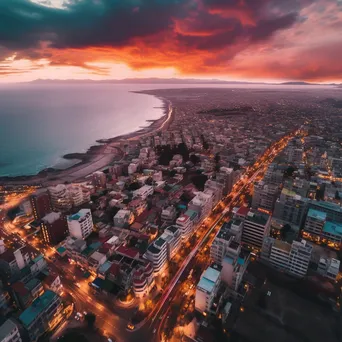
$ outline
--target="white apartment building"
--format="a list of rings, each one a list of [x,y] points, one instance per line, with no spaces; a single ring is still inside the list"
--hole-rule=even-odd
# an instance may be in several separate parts
[[[78,239],[85,239],[90,235],[93,230],[93,224],[92,215],[90,209],[81,209],[78,213],[68,216],[67,219],[68,227],[70,235]]]
[[[201,192],[197,192],[194,198],[189,202],[188,207],[189,209],[194,211],[197,212],[199,222],[200,221],[204,219],[204,218],[208,216],[211,211],[213,203],[212,202],[212,194]]]
[[[70,199],[69,192],[67,186],[63,184],[57,184],[59,185],[49,187],[48,189],[50,196],[52,206],[56,211],[63,210],[67,210],[71,209],[72,205],[72,203]]]
[[[152,265],[153,265],[154,275],[157,276],[163,273],[167,267],[168,261],[168,250],[167,241],[165,240],[161,237],[157,238],[152,244],[150,244],[144,256],[147,260],[151,261]]]
[[[340,260],[339,260],[332,258],[320,258],[318,266],[317,272],[323,276],[335,281],[337,276],[339,272],[340,264]]]
[[[285,224],[287,223],[291,225],[295,230],[299,230],[300,227],[303,221],[306,210],[308,198],[304,198],[297,194],[293,191],[286,188],[283,188],[279,199],[276,201],[274,209],[273,217],[280,220]]]
[[[22,341],[18,328],[17,324],[11,319],[7,319],[0,327],[0,342],[20,342]]]
[[[133,192],[133,198],[139,197],[144,200],[150,195],[152,195],[154,193],[154,189],[153,186],[145,185],[140,188],[134,191]]]
[[[201,313],[205,313],[210,312],[211,307],[216,294],[219,288],[221,280],[221,267],[217,265],[212,266],[214,267],[208,267],[202,274],[199,283],[197,284],[195,298],[195,309]]]
[[[218,264],[221,265],[224,258],[231,242],[234,238],[234,236],[231,231],[232,221],[231,221],[227,223],[226,223],[222,226],[220,230],[217,234],[211,246],[210,251],[210,256],[213,261]]]
[[[192,233],[193,235],[195,222],[197,221],[197,212],[192,210],[187,210],[186,212],[179,217],[176,221],[176,225],[179,229],[181,234],[181,237],[183,241],[188,240]]]
[[[221,278],[223,283],[225,283],[232,291],[237,291],[241,283],[244,274],[248,265],[249,259],[249,253],[243,253],[241,250],[241,246],[238,242],[231,240],[228,246],[227,245],[225,256],[223,257],[222,264]]]
[[[272,266],[276,268],[281,269],[292,275],[300,278],[304,277],[307,273],[312,252],[312,246],[308,244],[305,240],[300,241],[295,241],[291,244],[270,237],[266,237],[264,243],[261,255],[262,259],[268,261]]]
[[[146,260],[146,262],[138,267],[135,271],[133,275],[133,281],[132,281],[134,293],[135,293],[136,297],[140,298],[145,296],[148,295],[151,290],[155,284],[155,282],[152,263],[150,261]]]
[[[90,191],[82,186],[75,184],[66,185],[62,184],[58,184],[58,185],[50,187],[48,189],[50,196],[52,205],[55,210],[69,210],[73,206],[79,206],[82,204],[90,201]]]
[[[168,256],[168,260],[170,260],[176,255],[179,250],[181,246],[182,241],[181,237],[181,233],[177,226],[173,225],[166,228],[164,232],[160,237],[167,241]]]
[[[274,205],[277,199],[279,191],[279,189],[277,185],[268,184],[262,181],[255,183],[254,186],[254,190],[252,202],[252,208],[255,209],[259,209],[264,210],[270,213],[272,213],[274,208]]]
[[[113,219],[114,223],[114,225],[117,227],[124,228],[122,227],[127,227],[133,223],[134,221],[134,214],[129,210],[122,209],[117,212]]]
[[[246,216],[244,222],[243,228],[242,239],[241,238],[242,243],[250,247],[260,249],[262,246],[264,238],[268,236],[270,231],[271,220],[271,216],[267,214],[263,213],[259,211],[254,211],[250,210]]]
[[[309,209],[305,223],[304,230],[306,232],[311,234],[320,235],[323,229],[325,222],[326,222],[327,214],[323,212],[313,209]]]
[[[177,212],[176,213],[176,208],[173,206],[168,206],[168,207],[163,209],[161,215],[161,220],[169,224],[173,223],[176,218]]]
[[[215,207],[217,203],[221,200],[223,193],[223,185],[220,183],[209,179],[205,184],[205,186],[204,191],[209,190],[213,191],[214,195],[213,200],[213,207]]]

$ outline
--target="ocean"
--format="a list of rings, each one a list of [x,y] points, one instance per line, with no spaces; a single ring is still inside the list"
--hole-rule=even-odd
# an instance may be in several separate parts
[[[99,139],[110,138],[133,132],[150,123],[146,120],[154,120],[163,116],[162,101],[154,96],[131,92],[153,89],[214,87],[219,88],[250,88],[280,90],[309,90],[300,86],[242,85],[196,84],[95,84],[86,83],[80,84],[40,84],[30,83],[10,85],[0,84],[0,176],[32,175],[47,167],[65,168],[75,163],[61,158],[65,154],[75,152],[84,152]],[[310,85],[310,89],[321,88]]]
[[[35,174],[46,167],[53,167],[64,168],[71,163],[61,157],[67,153],[76,152],[84,152],[99,139],[110,138],[135,131],[149,124],[148,120],[159,119],[163,114],[163,102],[154,96],[129,92],[133,91],[154,88],[143,85],[121,85],[99,84],[67,85],[25,84],[20,85],[0,85],[0,176],[14,176]]]

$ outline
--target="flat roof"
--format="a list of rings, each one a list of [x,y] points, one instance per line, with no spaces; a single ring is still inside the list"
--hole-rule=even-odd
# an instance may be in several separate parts
[[[326,221],[323,227],[323,232],[335,235],[342,237],[342,224],[334,222]]]
[[[256,224],[263,225],[265,225],[270,217],[268,214],[263,213],[259,211],[249,211],[245,219],[245,220],[253,222]]]
[[[57,295],[57,294],[52,291],[48,290],[46,290],[43,295],[34,300],[32,304],[19,316],[19,320],[23,323],[24,326],[29,326],[36,318],[39,315],[51,304]]]
[[[199,282],[197,286],[197,287],[202,289],[210,293],[213,289],[215,285],[215,283],[204,277],[202,277]]]
[[[309,209],[308,213],[308,217],[310,217],[321,221],[325,221],[326,219],[327,214],[324,212],[320,212],[322,211],[317,210],[310,208],[312,209]]]
[[[204,272],[203,277],[204,277],[209,280],[215,283],[217,283],[216,282],[220,275],[220,272],[217,270],[211,267],[208,267],[206,271]]]
[[[161,237],[158,238],[158,239],[154,241],[154,244],[159,247],[162,247],[166,242],[166,240],[165,240]]]
[[[279,249],[284,251],[288,253],[290,253],[291,247],[291,245],[283,241],[277,240],[274,241],[274,246]]]

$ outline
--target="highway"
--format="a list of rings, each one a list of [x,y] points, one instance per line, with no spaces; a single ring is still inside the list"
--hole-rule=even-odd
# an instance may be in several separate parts
[[[158,341],[162,341],[163,326],[167,319],[170,307],[173,301],[168,300],[168,297],[172,298],[179,297],[181,294],[182,283],[187,279],[188,274],[193,266],[194,257],[204,249],[204,244],[206,241],[206,246],[210,246],[214,238],[221,225],[220,222],[231,213],[232,208],[236,205],[236,202],[241,195],[246,192],[253,182],[266,171],[267,167],[273,160],[286,146],[291,136],[289,136],[276,143],[268,150],[264,154],[256,163],[257,166],[252,167],[247,179],[241,182],[241,180],[235,185],[231,194],[222,201],[226,208],[221,212],[223,213],[216,218],[209,230],[200,240],[194,249],[187,258],[176,276],[176,279],[172,283],[171,287],[168,291],[154,314],[154,317],[160,317],[160,319],[152,321],[150,325],[152,332],[150,336],[151,340]],[[212,234],[210,242],[205,240]]]

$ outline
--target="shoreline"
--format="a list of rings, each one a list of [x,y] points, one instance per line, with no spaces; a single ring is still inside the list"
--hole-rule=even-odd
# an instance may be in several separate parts
[[[144,91],[130,91],[135,93],[155,96],[163,102],[163,115],[158,119],[145,120],[149,125],[129,133],[110,138],[105,138],[96,140],[97,145],[91,145],[86,152],[82,153],[75,152],[63,155],[62,158],[66,160],[79,160],[79,162],[64,169],[59,169],[51,167],[44,169],[33,175],[9,176],[4,176],[0,177],[0,185],[4,186],[35,185],[48,186],[66,182],[70,183],[76,181],[84,180],[94,172],[104,168],[113,162],[122,160],[125,155],[120,146],[125,143],[132,142],[152,133],[163,129],[173,118],[173,109],[171,101],[159,96],[148,93]]]

